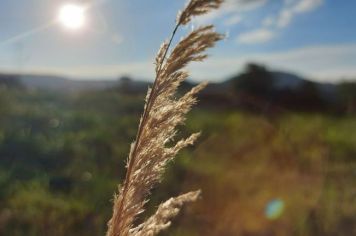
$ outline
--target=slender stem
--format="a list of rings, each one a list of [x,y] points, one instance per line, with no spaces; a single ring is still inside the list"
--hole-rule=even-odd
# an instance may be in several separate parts
[[[151,92],[147,101],[146,110],[145,108],[143,113],[142,120],[139,126],[138,132],[136,137],[136,141],[134,145],[131,157],[130,157],[125,178],[125,180],[122,192],[122,199],[119,203],[118,215],[117,219],[121,219],[123,207],[125,201],[132,173],[132,170],[135,164],[136,160],[137,151],[140,144],[140,140],[149,115],[153,104],[155,100],[156,91],[157,83],[158,78],[162,70],[163,65],[175,35],[181,23],[177,23],[173,31],[167,47],[163,56],[160,62],[152,88]]]

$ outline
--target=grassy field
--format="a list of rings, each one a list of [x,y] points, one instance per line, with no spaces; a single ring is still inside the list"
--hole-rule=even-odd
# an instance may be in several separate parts
[[[160,202],[168,197],[189,190],[202,189],[203,195],[199,202],[188,207],[176,220],[173,228],[163,235],[225,235],[258,236],[277,235],[331,236],[356,234],[356,192],[354,184],[356,179],[356,120],[354,116],[339,116],[316,113],[281,113],[272,117],[258,113],[251,113],[235,110],[220,110],[198,107],[188,118],[187,126],[179,135],[184,136],[193,131],[203,130],[203,135],[196,145],[183,151],[167,172],[164,182],[155,189],[149,212]],[[67,96],[57,94],[3,89],[0,96],[0,235],[105,235],[106,221],[110,218],[113,193],[124,175],[124,166],[130,143],[134,138],[143,100],[141,96],[120,95],[114,91],[92,92]]]

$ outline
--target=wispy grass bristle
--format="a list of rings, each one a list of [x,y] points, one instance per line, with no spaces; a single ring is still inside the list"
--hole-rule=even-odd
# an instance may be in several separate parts
[[[131,230],[130,233],[136,236],[152,236],[156,235],[163,230],[167,229],[171,224],[170,220],[176,216],[180,211],[183,205],[187,203],[196,201],[199,197],[202,191],[198,190],[198,191],[186,193],[174,198],[172,198],[161,204],[158,208],[155,214],[148,219],[142,224]]]
[[[191,21],[192,17],[201,15],[205,14],[214,9],[216,9],[220,7],[220,6],[223,2],[223,0],[191,0],[187,5],[183,11],[179,13],[177,18],[177,22],[183,25],[187,24]]]

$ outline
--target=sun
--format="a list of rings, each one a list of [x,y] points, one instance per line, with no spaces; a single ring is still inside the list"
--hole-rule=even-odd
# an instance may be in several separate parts
[[[73,30],[77,30],[83,27],[85,22],[85,10],[82,6],[74,4],[68,4],[64,5],[59,9],[58,20],[65,28]]]

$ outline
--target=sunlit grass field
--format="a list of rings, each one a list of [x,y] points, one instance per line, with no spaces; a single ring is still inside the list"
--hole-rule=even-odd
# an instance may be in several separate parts
[[[202,136],[196,145],[183,151],[168,171],[163,183],[154,190],[153,198],[149,204],[152,209],[165,199],[188,190],[202,189],[203,193],[200,201],[186,208],[175,221],[173,228],[161,235],[236,235],[247,236],[288,235],[319,236],[356,235],[356,191],[355,187],[356,173],[356,120],[354,116],[340,116],[327,114],[286,112],[272,115],[256,112],[252,113],[235,109],[222,110],[200,106],[189,115],[186,126],[179,135],[183,136],[202,129]],[[111,214],[111,200],[117,184],[124,176],[124,163],[130,144],[134,138],[143,103],[143,96],[123,95],[114,91],[92,92],[66,96],[52,93],[10,90],[4,89],[0,95],[0,235],[104,235],[107,221]]]

